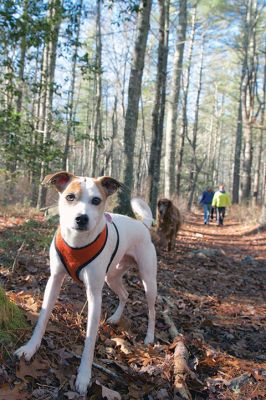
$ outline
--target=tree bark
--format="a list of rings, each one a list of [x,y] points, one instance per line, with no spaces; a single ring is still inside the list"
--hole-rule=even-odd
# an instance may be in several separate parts
[[[45,154],[46,148],[51,138],[52,120],[52,111],[54,88],[55,67],[56,65],[57,48],[59,32],[62,16],[62,9],[61,0],[50,0],[48,12],[49,20],[52,25],[50,35],[50,39],[46,45],[44,51],[45,62],[44,63],[44,97],[42,103],[42,112],[41,116],[42,120],[42,144]],[[40,185],[38,195],[37,208],[41,208],[44,207],[46,200],[47,188],[41,185]],[[49,168],[49,162],[45,159],[41,162],[40,179],[40,183],[41,184]]]
[[[97,172],[97,161],[99,150],[103,146],[102,129],[102,49],[101,26],[101,0],[97,0],[97,6],[96,29],[96,58],[95,63],[96,71],[95,75],[96,91],[96,110],[94,129],[94,145],[92,167],[92,176],[96,176]]]
[[[189,44],[188,55],[188,65],[184,82],[183,106],[182,109],[182,127],[180,137],[180,141],[178,159],[177,164],[176,187],[176,193],[178,197],[180,194],[180,187],[183,161],[185,138],[188,134],[187,110],[187,102],[189,89],[191,64],[193,51],[194,42],[196,27],[196,16],[197,6],[194,6],[192,14],[191,31]]]
[[[166,87],[167,70],[168,50],[169,26],[169,14],[170,0],[159,0],[160,13],[159,28],[159,43],[158,47],[157,70],[155,95],[152,113],[152,138],[148,170],[149,194],[149,200],[151,209],[154,216],[155,217],[156,212],[157,200],[159,189],[160,178],[161,156],[162,148],[163,132],[165,109]]]
[[[25,37],[24,35],[21,39],[20,44],[20,59],[19,64],[18,81],[19,83],[17,99],[17,109],[18,117],[20,120],[20,114],[22,110],[23,93],[24,81],[24,75],[26,56],[27,46],[28,48],[27,42]],[[28,0],[24,0],[23,6],[23,10],[22,21],[24,22],[25,28],[26,30],[28,27],[28,25],[26,21],[28,12]]]
[[[100,171],[100,176],[103,176],[106,172],[106,170],[109,164],[111,164],[109,170],[109,175],[118,179],[119,179],[114,172],[115,168],[114,167],[115,163],[114,156],[115,141],[116,141],[118,131],[117,110],[117,96],[115,96],[114,102],[114,106],[112,116],[112,130],[111,145],[109,150],[106,154],[105,160],[105,164]],[[106,116],[106,121],[107,119],[107,114]],[[106,131],[106,135],[107,137],[107,133]]]
[[[134,184],[134,189],[137,193],[137,197],[143,195],[147,194],[147,189],[145,186],[145,194],[144,194],[142,190],[143,188],[143,184],[142,184],[146,176],[147,178],[148,166],[147,143],[146,135],[145,118],[144,114],[144,110],[142,98],[141,99],[141,125],[142,127],[141,132],[140,145],[138,153],[137,165],[135,177],[134,181],[135,185]]]
[[[244,138],[245,142],[243,166],[242,190],[242,200],[245,201],[249,200],[251,193],[251,173],[252,169],[253,153],[253,137],[252,126],[248,123],[245,120],[246,124],[243,130]]]
[[[74,119],[74,98],[75,90],[76,76],[76,72],[78,53],[79,44],[80,30],[81,14],[82,12],[83,0],[80,0],[76,7],[77,7],[77,10],[74,23],[74,30],[75,34],[74,41],[74,51],[72,59],[72,65],[71,80],[69,96],[67,107],[68,111],[68,116],[66,134],[65,144],[63,157],[62,164],[62,170],[67,170],[67,162],[69,151],[69,146],[70,138],[73,133]]]
[[[241,76],[240,92],[240,96],[238,108],[237,126],[236,137],[235,149],[234,156],[233,180],[233,182],[232,202],[236,204],[239,203],[239,198],[240,178],[240,170],[241,158],[242,138],[243,134],[242,113],[242,95],[241,97],[242,89],[242,83],[243,79]]]
[[[254,180],[253,197],[253,203],[254,205],[258,204],[260,188],[261,170],[261,165],[263,149],[263,140],[265,133],[265,129],[264,127],[265,121],[266,87],[266,45],[264,48],[264,67],[263,88],[263,95],[261,105],[260,127],[258,148],[257,161],[255,172]]]
[[[118,206],[116,211],[126,214],[132,214],[130,203],[131,191],[133,187],[133,176],[134,156],[136,135],[139,110],[139,103],[141,92],[141,88],[147,41],[150,23],[150,17],[152,2],[152,0],[141,0],[140,5],[140,11],[138,15],[137,31],[130,74],[128,92],[128,103],[125,120],[124,137],[124,150],[125,162],[124,183],[128,189],[128,191],[118,194]]]
[[[187,0],[180,0],[179,7],[179,23],[177,31],[177,41],[173,64],[173,69],[171,87],[171,92],[169,98],[169,103],[167,115],[166,137],[165,160],[165,186],[164,188],[165,196],[169,198],[175,192],[176,186],[175,174],[176,156],[176,147],[177,125],[178,108],[180,93],[180,84],[182,71],[184,50],[186,38],[187,20]]]
[[[111,169],[110,174],[115,178],[119,179],[117,167],[117,158],[115,149],[116,147],[116,140],[118,133],[118,121],[117,108],[117,104],[118,100],[116,95],[115,97],[114,101],[114,105],[112,117],[112,139],[110,152],[111,164]]]
[[[256,39],[257,9],[257,0],[248,0],[246,19],[246,41],[244,45],[245,55],[244,57],[247,61],[247,67],[245,70],[245,75],[243,85],[242,97],[243,123],[243,132],[245,144],[243,167],[243,176],[241,186],[242,189],[241,194],[241,200],[247,202],[251,196],[251,178],[253,154],[253,130],[252,128],[256,120],[255,102],[256,96],[257,74]]]
[[[266,160],[264,163],[263,173],[262,192],[262,208],[261,212],[260,221],[264,228],[265,226],[266,228]]]
[[[202,41],[200,61],[199,79],[198,84],[198,88],[195,109],[195,115],[194,119],[193,130],[192,141],[190,141],[191,146],[192,150],[192,156],[190,164],[189,192],[189,197],[187,207],[190,211],[192,206],[195,190],[196,184],[199,173],[202,167],[205,160],[201,162],[201,168],[197,162],[197,153],[196,155],[197,147],[197,143],[198,127],[199,117],[200,97],[202,89],[203,68],[204,50],[204,35]]]
[[[216,110],[217,99],[218,91],[217,84],[215,84],[215,90],[213,98],[213,102],[212,111],[210,117],[210,121],[208,125],[209,126],[205,128],[208,133],[207,157],[206,162],[207,164],[205,178],[205,185],[213,187],[214,186],[213,177],[213,172],[215,161],[215,155],[216,143],[217,139],[216,134],[214,127],[215,127],[215,122],[217,121]]]

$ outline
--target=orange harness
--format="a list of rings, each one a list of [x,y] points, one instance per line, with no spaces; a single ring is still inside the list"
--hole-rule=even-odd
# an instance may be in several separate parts
[[[108,236],[108,228],[106,224],[102,232],[98,235],[94,241],[83,247],[79,248],[74,248],[69,246],[64,240],[62,236],[60,226],[58,229],[55,236],[55,248],[60,259],[67,271],[74,281],[81,283],[81,281],[79,278],[79,274],[81,270],[95,259],[103,250],[106,244]],[[110,261],[107,266],[107,272],[110,265],[114,258],[118,248],[119,242],[119,234],[116,225],[112,222],[115,228],[117,235],[117,239],[116,246],[112,255]]]

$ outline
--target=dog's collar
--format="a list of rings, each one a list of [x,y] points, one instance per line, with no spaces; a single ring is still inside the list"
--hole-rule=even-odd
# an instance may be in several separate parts
[[[108,228],[107,223],[102,232],[98,235],[94,241],[85,246],[79,248],[74,248],[68,245],[65,241],[62,236],[60,226],[56,233],[54,242],[56,251],[59,256],[61,261],[69,274],[75,282],[81,283],[81,280],[79,279],[79,275],[82,269],[98,257],[105,247],[107,241],[108,235]],[[118,248],[119,242],[119,234],[116,225],[112,222],[116,230],[117,238],[116,246],[113,253],[107,266],[107,271],[114,258]]]

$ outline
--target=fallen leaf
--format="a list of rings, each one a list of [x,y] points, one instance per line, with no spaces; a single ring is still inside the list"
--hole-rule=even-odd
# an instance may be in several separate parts
[[[112,338],[112,341],[115,342],[117,347],[120,347],[121,351],[125,354],[129,354],[132,353],[131,347],[128,342],[125,339],[117,337],[116,338]]]
[[[22,358],[19,361],[18,370],[17,368],[16,375],[17,377],[23,380],[28,376],[35,378],[37,378],[45,374],[44,370],[46,370],[50,367],[47,361],[39,361],[38,359],[34,359],[32,362],[28,363]]]
[[[59,363],[63,365],[69,365],[68,361],[66,360],[71,359],[73,358],[73,354],[72,354],[64,348],[62,348],[53,352],[59,355],[60,359]]]
[[[100,382],[96,380],[96,384],[100,385],[102,389],[102,397],[107,399],[108,400],[121,400],[121,397],[119,393],[104,386],[105,385],[100,384]]]
[[[9,385],[5,384],[6,385],[1,386],[0,391],[0,400],[26,400],[31,398],[31,394],[27,392],[21,391],[21,385],[15,385],[14,388],[10,388]]]
[[[235,387],[240,387],[244,384],[251,379],[251,374],[249,373],[245,373],[241,375],[234,378],[229,381],[228,381],[226,385],[231,389],[233,389]]]
[[[67,399],[71,400],[78,399],[80,397],[78,393],[77,392],[69,391],[67,392],[66,393],[65,391],[64,396],[68,398]]]
[[[166,389],[162,388],[164,389],[160,389],[157,394],[156,400],[165,400],[169,398],[170,398],[168,393]]]

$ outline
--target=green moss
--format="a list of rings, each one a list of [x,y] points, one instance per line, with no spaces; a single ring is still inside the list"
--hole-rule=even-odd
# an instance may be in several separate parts
[[[16,336],[16,330],[20,329],[24,329],[28,327],[27,323],[23,314],[21,310],[17,306],[17,305],[11,302],[7,297],[3,289],[0,286],[0,343],[12,341]]]

